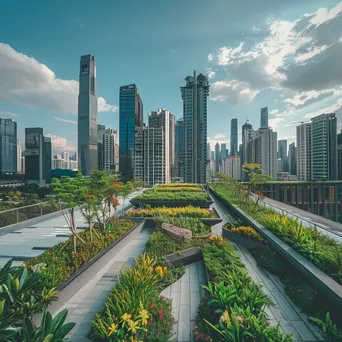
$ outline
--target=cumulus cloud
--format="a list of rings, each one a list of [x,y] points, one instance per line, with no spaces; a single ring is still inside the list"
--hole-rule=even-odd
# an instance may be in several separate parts
[[[275,110],[271,110],[270,113],[271,115],[275,115],[279,113],[279,109],[273,109]]]
[[[77,121],[74,120],[70,120],[58,117],[54,117],[55,120],[66,123],[77,124]]]
[[[319,110],[312,112],[310,112],[304,115],[304,118],[308,119],[324,113],[336,113],[337,118],[338,118],[342,119],[342,97],[340,98],[338,98],[337,101],[333,104],[329,106],[323,108]]]
[[[330,96],[334,96],[339,91],[342,77],[342,68],[340,67],[342,52],[341,34],[342,30],[342,2],[330,9],[320,8],[315,13],[304,14],[299,18],[293,21],[281,20],[271,17],[266,20],[268,27],[268,35],[258,42],[242,41],[234,46],[224,46],[207,56],[209,61],[226,74],[223,81],[217,81],[212,100],[228,101],[234,104],[251,101],[258,92],[267,89],[274,89],[288,94],[286,103],[289,107],[306,106]],[[243,101],[238,101],[244,87],[250,95],[243,97]],[[244,85],[234,89],[230,83]],[[224,88],[228,94],[221,94]]]
[[[77,152],[77,143],[73,141],[68,141],[66,138],[62,137],[52,134],[49,133],[44,135],[47,137],[49,137],[51,138],[52,148],[54,152],[54,153],[59,152]]]
[[[213,137],[207,137],[207,142],[210,144],[211,150],[214,150],[216,143],[219,143],[220,146],[222,143],[226,143],[228,148],[230,141],[223,140],[223,136],[222,138],[216,138],[216,135],[215,137],[211,138]]]
[[[218,135],[217,133],[214,137],[214,139],[221,139],[225,137],[225,135],[220,133]]]
[[[62,114],[73,114],[77,113],[78,90],[79,84],[76,80],[64,80],[57,77],[54,72],[45,65],[30,57],[13,49],[10,45],[0,43],[0,100],[11,102],[32,108],[42,108]],[[98,99],[99,104],[98,108],[99,112],[104,111],[117,111],[118,107],[108,104],[104,98],[100,97]]]

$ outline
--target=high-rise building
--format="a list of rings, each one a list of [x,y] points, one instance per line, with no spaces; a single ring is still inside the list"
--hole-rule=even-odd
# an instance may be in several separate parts
[[[221,146],[220,159],[227,159],[228,157],[228,149],[226,147],[226,143],[221,143]]]
[[[164,132],[165,146],[164,160],[165,166],[165,182],[167,183],[171,182],[171,178],[174,177],[175,153],[175,116],[170,112],[164,109],[158,109],[158,112],[152,112],[149,114],[148,123],[149,127],[162,128]]]
[[[62,155],[62,157],[64,161],[64,168],[66,169],[70,169],[70,153],[68,152],[63,152]]]
[[[20,141],[21,140],[17,139],[17,146],[16,144],[17,150],[16,148],[17,156],[17,173],[22,173],[22,169],[21,154],[22,154]]]
[[[118,135],[116,130],[111,129],[107,129],[104,134],[103,137],[103,152],[104,150],[103,158],[104,162],[103,163],[103,169],[107,171],[112,170],[117,170],[118,165],[117,164],[117,154],[118,152],[116,147],[118,144]]]
[[[6,119],[0,118],[0,173],[17,173],[17,123],[12,119]]]
[[[185,162],[184,158],[185,150],[185,146],[184,125],[184,121],[182,117],[181,119],[180,119],[176,121],[175,132],[175,166],[176,170],[175,171],[175,177],[179,177],[177,178],[182,182],[184,181],[185,175]]]
[[[268,107],[263,107],[265,108],[261,108],[260,123],[260,128],[266,128],[270,127],[268,125]]]
[[[257,131],[251,132],[250,138],[247,142],[247,148],[245,162],[255,164],[260,164],[264,174],[272,176],[273,181],[277,179],[277,133],[269,128],[261,128]]]
[[[311,129],[312,163],[312,181],[321,180],[336,180],[338,176],[337,147],[337,119],[334,113],[322,114],[311,119]]]
[[[337,136],[337,140],[338,158],[338,179],[341,180],[342,180],[342,129],[339,134]]]
[[[247,142],[251,137],[251,133],[253,130],[253,129],[252,125],[248,123],[248,120],[242,127],[242,146],[240,150],[240,154],[241,170],[242,174],[241,175],[243,180],[247,180],[247,176],[246,172],[243,171],[243,166],[245,162],[246,164],[247,146]]]
[[[231,121],[231,125],[230,142],[230,155],[235,155],[238,151],[238,120],[235,118],[234,117]]]
[[[51,138],[49,137],[44,137],[43,140],[43,178],[45,182],[45,184],[50,184],[51,182],[51,178],[52,158],[52,147]]]
[[[305,123],[296,128],[297,153],[297,177],[298,181],[307,181],[311,180],[311,123]]]
[[[287,140],[283,139],[278,141],[278,159],[281,159],[280,165],[279,166],[278,173],[283,172],[287,172]]]
[[[217,142],[215,146],[215,173],[219,172],[220,156],[220,146],[218,142]]]
[[[209,94],[209,87],[210,87],[208,78],[202,74],[196,75],[195,70],[193,77],[189,76],[185,78],[186,85],[181,87],[181,91],[183,103],[183,114],[185,130],[185,182],[198,183],[206,183],[207,143],[207,98]]]
[[[100,170],[104,170],[104,141],[103,143],[105,131],[106,129],[104,125],[102,125],[98,124],[97,139],[98,157],[98,169]]]
[[[96,78],[96,68],[94,56],[87,55],[81,56],[80,63],[79,88],[78,103],[78,141],[79,169],[83,175],[90,175],[92,171],[98,168],[97,134],[98,124],[98,104]]]
[[[44,143],[43,128],[26,128],[25,131],[25,178],[29,183],[31,182],[40,184],[44,184],[43,171],[43,159]]]
[[[231,177],[235,180],[240,180],[241,178],[241,164],[240,157],[237,155],[231,155],[228,157],[227,164],[227,170],[226,174]]]
[[[135,142],[134,165],[134,178],[142,180],[149,186],[156,184],[163,184],[167,181],[165,177],[166,176],[165,157],[165,151],[168,151],[165,147],[165,142],[169,139],[165,139],[164,133],[165,131],[160,127],[137,127],[135,134]]]
[[[297,148],[295,147],[295,143],[293,143],[289,145],[288,160],[288,170],[289,174],[294,175],[298,174],[297,173]]]
[[[120,111],[119,118],[120,116],[119,131],[119,167],[122,179],[125,180],[131,180],[134,176],[134,162],[135,140],[135,133],[136,129],[143,126],[143,104],[137,88],[135,84],[120,87]]]

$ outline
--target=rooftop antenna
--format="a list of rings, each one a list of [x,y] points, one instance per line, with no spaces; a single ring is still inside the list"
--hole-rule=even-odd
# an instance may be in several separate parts
[[[246,125],[249,121],[247,115],[245,113],[246,121]]]

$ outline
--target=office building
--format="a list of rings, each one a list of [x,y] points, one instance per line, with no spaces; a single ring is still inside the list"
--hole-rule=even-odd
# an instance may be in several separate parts
[[[104,170],[104,142],[103,142],[105,131],[106,129],[104,125],[102,125],[98,124],[97,139],[98,157],[98,169],[100,170]]]
[[[226,174],[231,177],[235,180],[241,180],[241,164],[240,157],[236,154],[234,155],[230,155],[227,160],[227,170]]]
[[[184,121],[182,117],[181,119],[180,119],[176,121],[175,130],[175,177],[177,177],[180,182],[184,182],[185,174],[185,146],[184,125]]]
[[[70,169],[70,153],[68,152],[63,152],[62,154],[62,158],[64,161],[64,167],[62,168],[69,169]]]
[[[297,126],[296,130],[297,152],[297,179],[300,181],[311,181],[311,123],[303,123],[301,126]]]
[[[186,85],[181,87],[181,92],[183,103],[183,114],[185,130],[185,182],[194,183],[206,183],[207,157],[207,98],[209,94],[209,79],[201,73],[197,77],[195,70],[193,76],[185,77]]]
[[[119,140],[119,166],[121,177],[124,181],[133,179],[134,175],[134,162],[135,140],[135,133],[136,129],[143,126],[143,104],[137,88],[135,84],[120,87],[120,94],[119,133],[120,131]]]
[[[243,166],[245,162],[246,164],[247,145],[247,141],[251,138],[251,133],[253,132],[253,128],[251,124],[248,123],[248,120],[242,127],[242,144],[240,151],[241,172],[242,179],[245,180],[247,179],[247,175],[246,172],[243,171]]]
[[[43,128],[26,128],[25,131],[25,179],[30,183],[44,184],[45,182],[43,176],[43,159],[44,143]]]
[[[222,160],[228,158],[228,149],[226,147],[226,143],[221,143],[220,159]]]
[[[293,143],[289,145],[288,160],[288,171],[290,175],[296,175],[297,173],[297,149],[295,145],[295,143]]]
[[[283,172],[287,172],[287,140],[283,139],[278,141],[278,159],[280,159],[281,160],[279,165],[278,172],[278,173]]]
[[[20,172],[20,174],[22,173],[22,169],[21,154],[22,154],[20,141],[21,140],[17,139],[16,149],[17,157],[16,156],[17,162],[17,171],[18,175]]]
[[[17,173],[17,123],[12,119],[6,119],[0,118],[0,173]]]
[[[339,134],[337,136],[337,140],[338,158],[338,180],[342,180],[342,129]]]
[[[312,157],[311,164],[312,162],[312,181],[327,180],[336,180],[338,176],[337,146],[337,119],[334,113],[323,114],[311,119],[311,135]]]
[[[21,156],[21,171],[22,169],[21,173],[24,174],[25,174],[25,151],[22,151]]]
[[[118,135],[116,130],[111,129],[107,129],[104,134],[103,137],[103,169],[107,171],[114,170],[118,171]]]
[[[155,184],[164,184],[170,181],[166,179],[167,171],[165,165],[165,151],[167,150],[165,147],[165,143],[168,139],[165,139],[164,130],[160,127],[137,127],[135,134],[135,144],[134,163],[133,168],[134,172],[133,177],[144,181],[146,185],[151,186]]]
[[[260,128],[268,128],[268,107],[263,107],[265,108],[261,108],[260,123]]]
[[[219,172],[220,166],[220,146],[218,142],[217,142],[215,146],[215,173]]]
[[[271,176],[273,180],[277,180],[277,133],[269,128],[261,128],[257,131],[253,131],[250,135],[250,138],[247,142],[247,149],[245,159],[245,163],[254,164],[260,164],[263,173]]]
[[[231,125],[230,142],[230,155],[235,155],[238,151],[238,120],[235,118],[234,117],[231,121]]]
[[[148,119],[148,126],[152,128],[162,128],[164,132],[165,146],[164,158],[165,168],[165,182],[167,183],[171,182],[171,178],[173,178],[175,174],[175,116],[170,112],[164,109],[158,109],[158,111],[150,113]]]
[[[46,185],[51,183],[51,179],[52,159],[52,147],[51,138],[49,137],[43,137],[43,179]]]
[[[90,175],[92,171],[98,169],[97,133],[98,125],[98,104],[96,78],[96,68],[94,56],[87,55],[81,56],[80,63],[79,88],[78,103],[78,143],[79,169],[83,175]]]

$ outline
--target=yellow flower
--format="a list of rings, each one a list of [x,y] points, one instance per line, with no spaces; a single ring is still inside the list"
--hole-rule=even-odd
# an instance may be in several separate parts
[[[147,310],[143,310],[145,309],[141,310],[140,315],[140,316],[142,320],[142,324],[145,325],[148,323],[149,314],[148,314]]]
[[[118,325],[113,323],[109,328],[108,326],[109,331],[108,336],[109,336],[113,333],[117,332],[117,329]]]
[[[122,327],[124,327],[125,323],[129,321],[132,315],[130,314],[125,313],[121,318],[122,320]]]
[[[129,326],[128,331],[132,331],[133,334],[137,334],[136,333],[138,329],[139,331],[138,322],[132,320],[128,320],[128,324]]]
[[[157,266],[155,269],[156,272],[162,277],[163,277],[163,268],[161,266]]]

